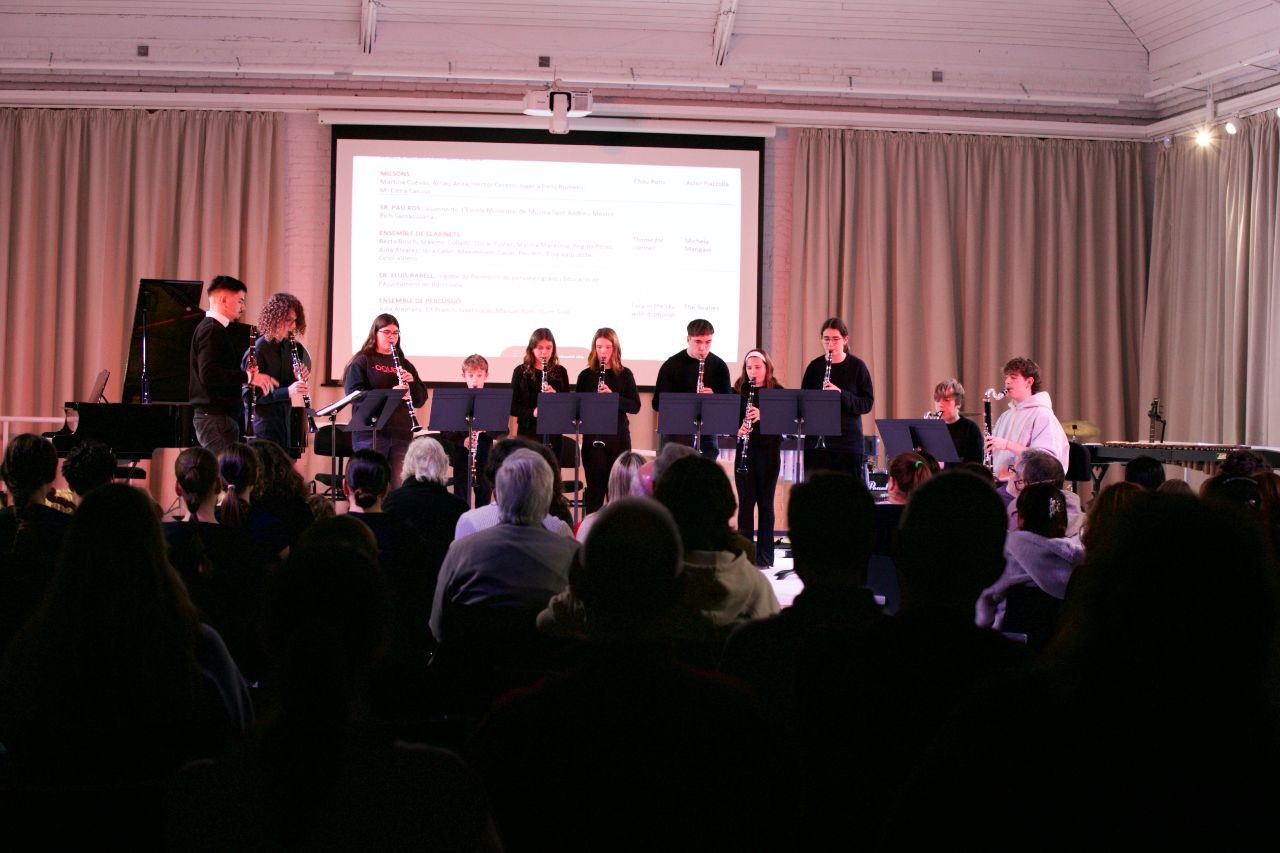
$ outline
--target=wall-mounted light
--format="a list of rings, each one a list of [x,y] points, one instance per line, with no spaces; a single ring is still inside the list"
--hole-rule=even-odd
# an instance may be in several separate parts
[[[1224,125],[1224,129],[1228,135],[1234,135],[1238,133],[1239,127],[1237,123],[1237,119],[1233,117],[1233,118],[1227,120]]]
[[[1196,144],[1202,147],[1207,147],[1212,141],[1212,135],[1209,129],[1205,128],[1202,128],[1196,132],[1195,140]]]

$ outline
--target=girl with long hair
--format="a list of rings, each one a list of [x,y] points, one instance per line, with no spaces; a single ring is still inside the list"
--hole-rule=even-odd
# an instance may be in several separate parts
[[[768,353],[760,349],[752,349],[744,356],[741,372],[733,388],[741,397],[742,424],[738,433],[739,442],[735,454],[735,479],[738,495],[738,531],[743,536],[756,542],[756,564],[765,567],[772,566],[774,557],[774,499],[780,468],[781,436],[760,433],[758,388],[782,388],[775,376],[774,366]],[[756,403],[749,404],[752,386],[756,389]],[[742,446],[744,439],[747,443],[746,461],[744,465]]]
[[[396,389],[404,391],[405,406],[397,409],[386,425],[375,434],[372,429],[351,432],[353,449],[373,449],[383,454],[391,464],[393,485],[398,487],[403,459],[413,435],[409,409],[424,406],[428,397],[427,387],[421,380],[415,367],[405,356],[401,347],[400,326],[394,315],[383,313],[374,319],[364,343],[345,368],[343,384],[346,395],[358,390]]]
[[[613,328],[603,327],[594,333],[587,367],[578,374],[575,390],[579,392],[592,392],[615,395],[618,402],[617,432],[612,435],[583,435],[583,461],[586,483],[584,510],[587,514],[594,513],[606,502],[605,497],[611,470],[615,460],[631,449],[631,441],[628,415],[638,413],[640,409],[640,397],[632,371],[623,365],[618,337]]]

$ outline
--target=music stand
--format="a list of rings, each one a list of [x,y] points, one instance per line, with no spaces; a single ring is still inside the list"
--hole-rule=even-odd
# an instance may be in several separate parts
[[[948,465],[957,464],[961,461],[945,423],[938,419],[876,419],[876,427],[885,447],[886,459],[892,459],[900,453],[923,449],[939,461]]]
[[[362,397],[366,392],[362,390],[357,390],[343,397],[337,401],[314,412],[315,417],[328,417],[330,426],[331,456],[331,502],[336,509],[338,486],[338,458],[336,434],[337,430],[336,420],[339,412],[352,402]]]
[[[693,435],[693,447],[701,453],[703,433],[715,436],[736,434],[741,424],[741,413],[739,408],[742,398],[735,394],[663,393],[661,398],[662,408],[659,412],[658,432],[664,436]]]
[[[575,523],[580,520],[581,509],[579,471],[582,464],[581,434],[585,432],[602,435],[612,435],[617,433],[618,419],[618,402],[616,393],[602,394],[596,392],[562,392],[553,394],[539,393],[537,427],[542,434],[567,434],[572,430],[575,438],[574,499],[574,515]]]
[[[477,442],[479,431],[499,432],[507,429],[513,393],[512,388],[441,388],[436,390],[427,428],[438,431],[465,432],[470,435],[475,429]],[[467,475],[468,502],[474,509],[474,473],[468,464]]]
[[[780,389],[760,388],[758,407],[761,413],[760,428],[762,433],[773,435],[796,435],[801,452],[799,460],[797,482],[804,482],[804,439],[806,435],[839,436],[843,432],[840,417],[840,392],[817,389]]]

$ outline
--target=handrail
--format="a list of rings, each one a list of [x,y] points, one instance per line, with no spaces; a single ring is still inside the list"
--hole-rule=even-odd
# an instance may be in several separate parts
[[[35,424],[51,424],[60,425],[65,422],[65,417],[14,416],[0,415],[0,448],[7,448],[11,432],[10,423]]]

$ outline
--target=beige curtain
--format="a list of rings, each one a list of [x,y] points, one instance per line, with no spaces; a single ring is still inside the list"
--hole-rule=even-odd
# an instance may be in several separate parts
[[[980,413],[982,389],[1002,386],[1002,366],[1012,356],[1027,355],[1038,361],[1059,418],[1083,418],[1100,426],[1106,439],[1133,436],[1139,420],[1138,355],[1145,272],[1141,146],[1129,143],[811,129],[799,133],[795,169],[790,324],[783,381],[796,386],[805,363],[820,353],[819,326],[830,314],[842,317],[850,328],[850,348],[869,364],[877,394],[873,417],[918,417],[932,406],[932,389],[942,378],[958,377],[968,391],[967,410]]]
[[[1201,148],[1192,138],[1180,137],[1158,151],[1152,234],[1151,278],[1143,335],[1141,387],[1143,400],[1159,397],[1166,408],[1169,440],[1280,445],[1280,271],[1277,258],[1278,124],[1273,112],[1246,119],[1234,137],[1217,130],[1212,145]]]
[[[119,400],[139,278],[208,279],[225,272],[249,284],[250,317],[283,277],[283,124],[280,114],[170,111],[9,109],[0,112],[0,326],[5,331],[0,346],[0,413],[60,417],[64,400],[83,399],[99,369],[111,369],[108,397]]]

